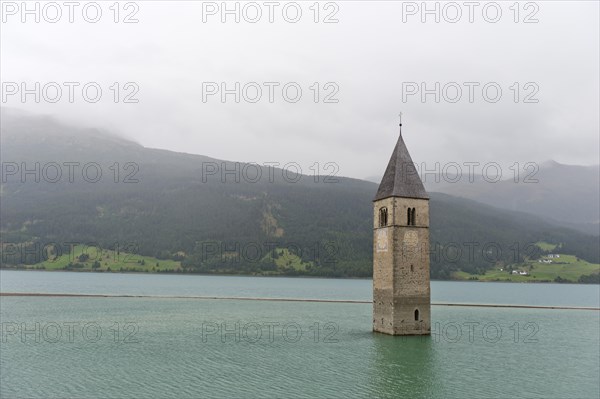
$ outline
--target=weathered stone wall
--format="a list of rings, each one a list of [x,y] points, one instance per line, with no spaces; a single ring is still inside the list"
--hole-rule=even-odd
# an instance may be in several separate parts
[[[393,213],[394,203],[393,198],[389,198],[378,201],[374,204],[374,235],[373,246],[374,259],[373,270],[373,320],[374,330],[393,334],[393,285],[394,277],[393,268],[389,266],[394,263],[394,249],[393,245],[394,239],[394,228],[390,226],[393,224]],[[388,227],[379,227],[379,209],[386,206],[388,210]]]
[[[430,334],[430,290],[429,267],[429,205],[427,200],[393,197],[374,202],[374,226],[373,303],[373,330],[398,335]],[[388,227],[379,227],[379,209],[384,206],[388,208]],[[407,208],[416,208],[415,226],[408,226]],[[418,310],[418,320],[415,320],[415,310]]]
[[[393,198],[396,217],[396,221],[395,224],[407,226],[407,209],[414,207],[416,212],[415,226],[429,227],[429,201],[424,199],[401,198],[397,197]]]

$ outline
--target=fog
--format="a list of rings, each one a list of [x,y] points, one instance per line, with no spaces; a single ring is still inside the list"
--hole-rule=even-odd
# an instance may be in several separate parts
[[[109,129],[147,146],[247,162],[297,162],[308,174],[310,165],[336,162],[340,175],[361,178],[382,174],[398,134],[398,114],[402,112],[403,134],[414,161],[435,169],[435,163],[496,162],[502,165],[552,160],[573,164],[597,164],[599,155],[599,6],[597,2],[520,2],[516,8],[512,2],[427,3],[428,14],[421,2],[362,1],[314,2],[245,2],[142,1],[117,4],[80,2],[72,9],[62,3],[28,3],[30,13],[25,13],[20,2],[2,2],[0,75],[2,82],[2,106],[53,115],[72,123]]]

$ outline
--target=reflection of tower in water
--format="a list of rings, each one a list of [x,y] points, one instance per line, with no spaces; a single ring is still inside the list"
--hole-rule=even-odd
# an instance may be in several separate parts
[[[442,388],[435,374],[435,350],[433,340],[428,336],[414,336],[392,337],[385,335],[377,334],[373,336],[374,346],[369,364],[369,390],[373,397],[388,398],[424,398],[441,397]]]

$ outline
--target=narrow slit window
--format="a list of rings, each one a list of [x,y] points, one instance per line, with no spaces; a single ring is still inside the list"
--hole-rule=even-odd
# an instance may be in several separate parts
[[[417,309],[415,309],[414,314],[415,321],[418,321],[419,319],[419,310]]]

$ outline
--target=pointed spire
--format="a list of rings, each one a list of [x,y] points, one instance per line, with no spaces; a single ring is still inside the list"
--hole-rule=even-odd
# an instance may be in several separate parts
[[[400,132],[398,140],[391,157],[381,182],[374,200],[375,201],[390,197],[399,197],[423,199],[429,199],[427,194],[406,146],[403,140],[401,129],[402,124],[400,118]]]

